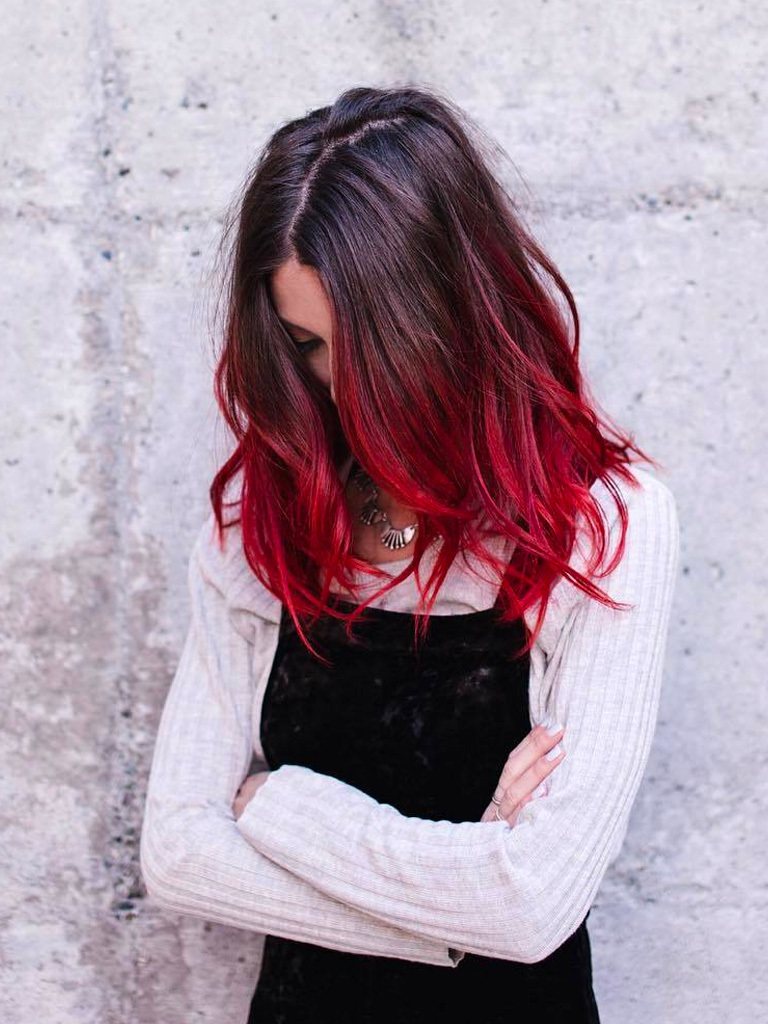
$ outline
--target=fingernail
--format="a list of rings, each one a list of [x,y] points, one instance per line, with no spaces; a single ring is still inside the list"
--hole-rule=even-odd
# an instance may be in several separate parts
[[[558,722],[552,722],[549,718],[544,724],[546,730],[549,735],[553,736],[563,729],[563,725]]]
[[[552,760],[556,759],[563,751],[562,740],[557,742],[553,748],[545,755],[545,759]]]

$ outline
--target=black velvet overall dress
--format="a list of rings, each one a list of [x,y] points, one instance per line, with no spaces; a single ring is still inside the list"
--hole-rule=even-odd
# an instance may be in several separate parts
[[[522,645],[525,621],[499,622],[498,600],[491,609],[452,615],[430,615],[429,630],[418,651],[413,650],[413,614],[370,606],[354,627],[354,641],[347,641],[344,622],[325,615],[309,629],[313,642],[334,664],[328,669],[305,649],[284,607],[279,638],[262,705],[260,737],[269,769],[288,763],[303,765],[345,781],[404,814],[434,820],[479,821],[497,785],[507,755],[531,730],[528,695],[529,656],[510,657]],[[251,1003],[248,1024],[576,1024],[600,1024],[593,991],[590,942],[585,918],[576,931],[545,960],[530,964],[467,953],[456,967],[346,952],[270,935],[265,940],[261,971]],[[354,606],[332,594],[338,607],[348,610]]]

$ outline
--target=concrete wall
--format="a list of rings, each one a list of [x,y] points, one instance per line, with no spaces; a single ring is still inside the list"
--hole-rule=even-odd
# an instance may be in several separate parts
[[[766,887],[765,619],[766,433],[766,10],[741,0],[712,4],[375,2],[278,4],[109,2],[6,3],[3,10],[2,223],[2,511],[0,597],[2,660],[2,950],[0,1019],[9,1024],[176,1024],[243,1021],[259,965],[261,936],[163,913],[146,904],[136,856],[144,787],[158,716],[188,621],[184,572],[192,538],[207,510],[207,483],[228,442],[212,401],[206,290],[223,211],[271,130],[355,84],[426,84],[445,90],[500,140],[531,189],[539,235],[573,287],[582,313],[584,363],[603,406],[665,464],[682,518],[683,548],[657,739],[623,852],[600,891],[590,919],[598,999],[606,1024],[753,1022],[768,1012]]]

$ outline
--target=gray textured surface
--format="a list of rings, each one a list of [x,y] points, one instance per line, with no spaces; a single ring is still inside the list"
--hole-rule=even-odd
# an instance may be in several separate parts
[[[765,430],[766,104],[766,13],[757,5],[539,3],[486,5],[388,3],[265,5],[50,3],[36,6],[11,0],[4,6],[2,153],[2,538],[0,592],[2,679],[2,947],[0,1020],[13,1024],[100,1024],[243,1020],[259,963],[261,937],[145,908],[137,861],[137,838],[154,727],[179,650],[187,615],[184,572],[192,535],[206,512],[209,474],[228,447],[211,398],[205,295],[221,213],[270,130],[354,84],[432,83],[455,98],[503,143],[537,198],[537,232],[573,287],[583,318],[583,360],[602,405],[664,463],[681,511],[683,550],[657,740],[622,856],[606,880],[590,919],[598,997],[605,1024],[752,1022],[768,1014],[768,987],[761,954],[766,942],[765,603]]]

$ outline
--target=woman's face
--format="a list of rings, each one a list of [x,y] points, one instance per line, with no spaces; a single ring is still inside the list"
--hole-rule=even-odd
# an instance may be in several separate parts
[[[335,402],[330,371],[330,351],[332,324],[330,307],[318,273],[314,268],[302,264],[291,257],[272,273],[270,284],[273,302],[280,318],[306,362],[309,368],[330,391],[331,397]]]

